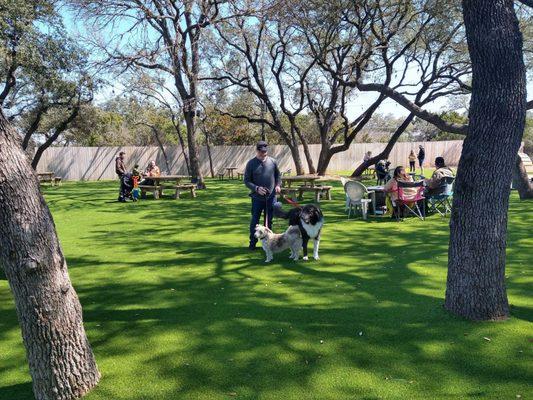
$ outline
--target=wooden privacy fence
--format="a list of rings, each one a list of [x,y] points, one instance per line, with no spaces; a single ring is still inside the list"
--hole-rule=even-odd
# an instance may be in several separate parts
[[[65,180],[107,180],[116,178],[114,160],[120,151],[126,151],[126,164],[129,170],[137,163],[143,170],[150,160],[155,160],[161,169],[162,173],[183,174],[187,173],[186,165],[179,145],[165,147],[166,161],[159,147],[125,147],[51,147],[45,151],[38,166],[38,172],[52,171]],[[412,148],[416,155],[420,144],[424,146],[426,153],[426,165],[431,167],[436,156],[443,156],[449,166],[456,166],[461,153],[462,141],[440,141],[438,142],[400,142],[395,145],[389,158],[393,166],[400,165],[408,166],[408,155]],[[255,155],[255,146],[212,146],[211,150],[213,165],[215,172],[229,166],[237,167],[237,171],[242,171],[247,161]],[[382,151],[386,143],[356,143],[351,146],[349,150],[335,155],[329,165],[328,172],[332,173],[340,171],[352,171],[359,165],[367,151],[371,151],[375,155]],[[295,171],[290,151],[286,145],[271,145],[270,154],[277,159],[281,170],[291,169]],[[201,146],[199,153],[202,173],[207,176],[210,172],[208,154],[205,146]],[[310,150],[316,167],[320,151],[320,145],[310,145]],[[302,148],[301,155],[304,167],[307,171],[307,165]]]

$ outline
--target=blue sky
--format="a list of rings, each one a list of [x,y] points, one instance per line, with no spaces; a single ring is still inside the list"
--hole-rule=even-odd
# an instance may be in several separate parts
[[[356,97],[348,103],[347,110],[349,117],[353,118],[358,115],[372,103],[377,97],[377,93],[359,93]],[[87,34],[82,23],[78,20],[73,12],[62,8],[61,12],[67,29],[73,37],[82,36]],[[408,111],[393,100],[386,100],[380,107],[378,112],[382,114],[390,114],[396,117],[408,115]],[[98,94],[96,98],[98,102],[104,101],[115,95],[120,94],[122,90],[120,83],[116,83],[103,88]],[[445,98],[442,98],[424,107],[432,112],[441,112],[451,108],[449,100]],[[528,82],[528,100],[533,99],[533,81]],[[416,73],[408,73],[408,79],[414,81],[417,79]],[[109,77],[111,82],[116,81],[111,77]],[[467,103],[464,100],[462,104]],[[168,84],[172,86],[171,82]]]

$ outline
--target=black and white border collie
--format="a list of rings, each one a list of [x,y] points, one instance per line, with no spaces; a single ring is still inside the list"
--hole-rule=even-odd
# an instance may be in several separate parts
[[[307,246],[310,239],[313,239],[313,257],[315,260],[319,260],[319,249],[321,230],[324,223],[324,218],[322,212],[317,206],[310,204],[302,206],[298,206],[293,208],[287,212],[282,209],[282,204],[278,202],[274,206],[274,215],[279,218],[288,219],[290,226],[299,226],[302,234],[303,259],[308,261],[308,255]]]

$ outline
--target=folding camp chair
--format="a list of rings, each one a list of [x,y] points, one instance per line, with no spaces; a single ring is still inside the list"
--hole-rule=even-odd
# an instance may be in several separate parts
[[[451,213],[451,199],[453,195],[453,185],[455,178],[453,177],[443,177],[439,186],[437,192],[427,196],[428,211],[438,212],[441,216],[445,216]]]
[[[424,183],[423,181],[419,182],[404,182],[398,181],[398,187],[397,191],[398,197],[395,202],[396,208],[396,216],[399,222],[401,218],[402,212],[414,215],[422,220],[425,220]],[[408,187],[416,187],[417,189],[416,195],[413,197],[406,197],[404,193],[404,188]],[[422,205],[422,210],[420,210],[419,201]]]

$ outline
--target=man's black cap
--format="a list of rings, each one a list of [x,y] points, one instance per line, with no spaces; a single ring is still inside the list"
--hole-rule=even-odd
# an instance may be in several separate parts
[[[268,146],[267,142],[263,141],[259,141],[258,143],[257,141],[256,149],[260,151],[266,151]]]

